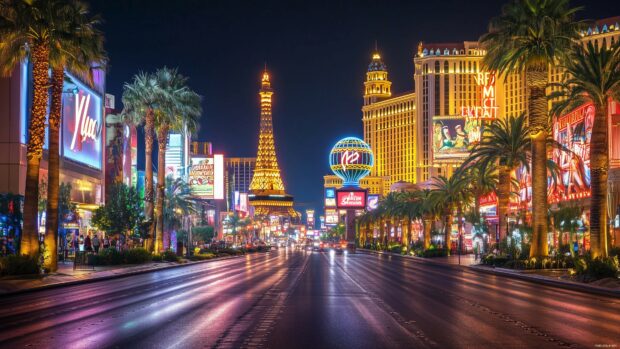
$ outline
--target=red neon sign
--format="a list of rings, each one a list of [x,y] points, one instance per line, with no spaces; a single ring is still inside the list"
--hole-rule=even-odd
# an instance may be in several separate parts
[[[479,72],[475,77],[476,84],[481,88],[481,104],[472,106],[461,106],[461,116],[476,119],[497,119],[499,107],[497,106],[495,84],[496,80],[494,72]]]
[[[337,191],[337,207],[340,208],[365,209],[366,205],[366,191]]]

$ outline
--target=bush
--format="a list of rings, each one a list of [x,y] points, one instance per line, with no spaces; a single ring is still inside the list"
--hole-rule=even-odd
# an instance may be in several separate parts
[[[203,253],[199,254],[195,254],[189,257],[190,260],[193,261],[197,261],[208,260],[216,257],[216,255],[212,253]]]
[[[162,256],[161,254],[153,254],[151,258],[152,261],[155,262],[161,262],[163,261]]]
[[[32,257],[25,255],[8,255],[8,256],[0,258],[0,275],[16,275],[35,274],[39,274],[38,256]]]
[[[119,251],[113,248],[101,249],[98,255],[89,255],[89,263],[96,265],[117,265],[123,263],[123,257]]]
[[[168,262],[176,262],[180,259],[179,258],[174,251],[170,250],[166,250],[162,255],[162,260]]]
[[[402,250],[402,246],[398,245],[396,246],[392,246],[390,250],[391,250],[392,253],[401,254]]]
[[[443,257],[447,256],[447,251],[444,249],[429,249],[422,252],[421,256],[425,258]]]
[[[612,247],[609,251],[609,256],[611,257],[618,256],[620,259],[620,246],[614,246],[616,247]]]
[[[602,258],[600,257],[592,259],[591,257],[587,256],[586,257],[578,259],[575,265],[575,271],[579,280],[586,282],[590,282],[605,278],[616,277],[619,270],[618,256]]]
[[[152,256],[150,252],[143,248],[135,248],[125,251],[124,250],[122,254],[125,263],[130,264],[140,264],[149,262],[152,260]]]

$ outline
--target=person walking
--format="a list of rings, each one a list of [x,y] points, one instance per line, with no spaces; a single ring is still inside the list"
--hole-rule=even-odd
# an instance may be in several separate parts
[[[108,249],[110,246],[110,241],[108,237],[106,235],[103,239],[103,247],[104,249]]]
[[[94,249],[95,253],[98,254],[100,246],[100,241],[96,233],[92,240],[92,242]]]
[[[86,251],[91,252],[92,250],[92,240],[91,242],[90,234],[87,234],[84,244],[85,248]]]

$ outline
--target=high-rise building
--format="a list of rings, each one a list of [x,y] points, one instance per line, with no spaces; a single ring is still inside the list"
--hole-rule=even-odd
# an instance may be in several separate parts
[[[190,138],[188,134],[178,133],[169,133],[165,157],[165,170],[166,176],[170,175],[174,178],[185,177],[187,176],[190,162],[189,141]]]
[[[259,93],[261,110],[259,134],[259,141],[254,174],[250,186],[250,193],[249,198],[250,204],[254,207],[256,215],[267,216],[272,215],[299,218],[297,213],[293,208],[293,197],[286,193],[283,181],[280,175],[280,171],[277,159],[273,130],[272,107],[271,108],[273,91],[271,87],[269,73],[265,70],[262,77],[261,88]]]
[[[382,177],[384,186],[382,192],[388,192],[391,184],[398,181],[404,181],[415,182],[417,178],[416,173],[416,120],[415,93],[409,92],[396,96],[392,96],[391,89],[391,83],[388,79],[388,71],[378,52],[374,52],[366,74],[366,80],[364,84],[364,105],[362,109],[364,129],[364,141],[368,143],[372,149],[375,156],[375,164],[370,175],[377,177]]]
[[[247,196],[250,190],[250,186],[256,164],[256,158],[225,158],[225,179],[227,191],[227,201],[230,206],[230,210],[234,210],[237,203],[237,198],[235,193],[238,193],[240,199],[242,193]]]

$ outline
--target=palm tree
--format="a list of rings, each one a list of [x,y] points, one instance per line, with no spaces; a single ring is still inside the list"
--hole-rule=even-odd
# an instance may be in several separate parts
[[[560,245],[564,240],[563,233],[568,232],[569,236],[568,241],[570,253],[574,256],[574,250],[571,245],[574,235],[579,227],[577,221],[581,216],[582,208],[575,206],[562,206],[556,211],[551,213],[552,222],[556,230],[560,230],[559,242],[560,240]]]
[[[459,234],[461,231],[463,205],[468,203],[471,199],[471,192],[468,186],[468,181],[466,176],[460,171],[455,171],[452,176],[448,178],[441,176],[433,178],[433,188],[430,194],[430,200],[442,213],[444,217],[444,241],[446,253],[450,255],[451,233],[454,211],[457,211],[459,228]]]
[[[613,99],[620,100],[620,44],[617,43],[609,49],[595,45],[589,42],[586,47],[576,46],[573,54],[566,58],[562,65],[566,73],[564,81],[558,85],[562,88],[556,93],[551,94],[550,98],[561,97],[568,97],[562,101],[554,104],[553,111],[556,115],[564,111],[572,109],[586,102],[592,103],[595,109],[595,113],[592,130],[590,153],[591,181],[590,223],[591,251],[593,257],[601,256],[606,257],[608,252],[607,211],[607,186],[609,163],[608,144],[609,140],[608,123],[609,101]]]
[[[198,119],[202,111],[200,104],[201,100],[200,96],[188,88],[186,84],[188,79],[177,72],[177,70],[164,67],[156,72],[154,76],[156,83],[159,87],[160,97],[160,103],[158,108],[155,113],[155,127],[157,131],[158,148],[158,180],[156,210],[156,234],[155,251],[159,252],[163,249],[164,205],[165,177],[165,158],[168,135],[170,131],[179,132],[194,132],[198,126]]]
[[[45,267],[52,272],[57,270],[58,217],[59,173],[59,157],[60,149],[59,145],[63,88],[65,79],[64,73],[65,69],[86,77],[88,83],[92,86],[93,82],[91,67],[95,64],[101,65],[105,62],[106,56],[103,46],[103,34],[94,28],[99,22],[98,17],[90,17],[88,8],[85,4],[78,1],[62,2],[54,16],[57,22],[56,31],[63,35],[55,35],[53,43],[50,48],[50,65],[52,69],[51,80],[51,92],[52,98],[50,106],[49,123],[48,166],[48,192],[45,239]]]
[[[423,246],[424,250],[430,249],[431,244],[431,233],[432,227],[434,220],[438,215],[438,208],[436,204],[432,199],[432,190],[428,189],[424,189],[416,192],[419,202],[419,208],[421,215],[423,226],[423,235],[424,237],[423,242]]]
[[[191,199],[191,189],[188,183],[187,183],[181,178],[174,179],[170,176],[165,178],[166,185],[165,190],[163,215],[164,229],[170,233],[171,231],[182,227],[183,219],[188,216],[197,212],[196,206],[195,202]]]
[[[33,256],[39,253],[38,229],[37,231],[39,170],[45,138],[45,126],[48,103],[49,72],[49,58],[51,42],[56,34],[54,30],[55,22],[54,18],[56,3],[49,1],[31,1],[7,0],[0,3],[0,36],[3,40],[0,44],[0,72],[4,76],[9,76],[17,64],[29,57],[32,63],[33,85],[33,97],[31,105],[30,120],[28,131],[26,183],[23,218],[23,230],[19,253]]]
[[[488,168],[496,166],[498,172],[497,179],[497,188],[496,192],[498,199],[497,213],[499,220],[499,224],[500,240],[506,236],[506,220],[512,191],[511,186],[512,181],[511,176],[512,171],[521,166],[529,167],[531,142],[525,116],[523,114],[517,117],[511,116],[505,119],[498,119],[493,121],[484,131],[479,143],[475,145],[471,152],[469,161],[475,161],[478,168]]]
[[[555,63],[569,47],[577,42],[580,38],[578,30],[581,24],[573,21],[574,14],[581,8],[571,8],[568,0],[516,0],[505,5],[500,16],[492,19],[489,25],[489,32],[480,37],[480,42],[488,52],[483,60],[484,65],[491,70],[497,71],[502,75],[513,73],[525,73],[528,102],[528,122],[530,129],[532,164],[532,202],[533,240],[531,254],[537,256],[544,256],[548,255],[547,234],[547,154],[546,141],[548,133],[548,108],[546,95],[549,73],[549,66]]]
[[[145,204],[145,214],[147,223],[149,227],[149,237],[146,244],[149,251],[153,251],[154,223],[154,204],[152,156],[154,136],[154,123],[155,113],[159,106],[161,98],[160,90],[156,80],[151,75],[141,72],[133,77],[132,83],[125,83],[123,90],[122,100],[124,107],[122,114],[126,120],[136,125],[144,123],[145,143],[145,192],[144,196]]]
[[[392,223],[394,223],[394,220],[398,218],[398,204],[399,206],[398,197],[398,193],[394,192],[389,192],[381,203],[382,209],[382,215],[386,222],[387,231],[385,235],[385,243],[384,248],[388,249],[387,248],[388,244],[390,240],[390,235],[392,227]]]
[[[470,185],[474,199],[474,212],[478,215],[480,215],[480,198],[495,192],[498,185],[497,169],[495,163],[487,162],[489,163],[480,162],[469,166],[465,165],[465,169],[470,180]]]

